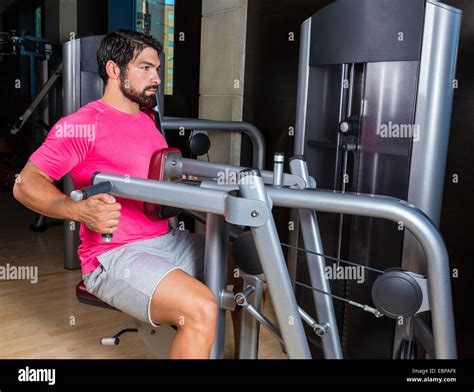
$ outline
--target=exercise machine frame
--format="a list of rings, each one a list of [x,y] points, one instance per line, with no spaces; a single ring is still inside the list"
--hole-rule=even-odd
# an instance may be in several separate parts
[[[429,307],[431,311],[435,358],[452,359],[457,357],[450,279],[448,254],[440,233],[426,214],[407,202],[389,197],[316,190],[314,180],[309,177],[305,161],[301,156],[291,159],[290,168],[292,174],[282,174],[282,186],[273,186],[273,172],[193,160],[183,159],[184,174],[208,178],[198,186],[182,183],[174,183],[101,173],[94,174],[92,186],[108,180],[112,185],[111,194],[120,197],[207,213],[204,283],[215,293],[219,306],[217,333],[211,354],[211,358],[224,358],[225,310],[233,308],[232,297],[237,304],[242,303],[256,291],[251,289],[242,296],[236,296],[226,290],[226,269],[228,233],[228,224],[250,227],[267,284],[273,300],[281,338],[289,358],[310,359],[311,355],[303,326],[303,320],[308,321],[307,314],[298,307],[271,210],[273,206],[297,209],[300,215],[300,226],[306,249],[317,251],[322,248],[316,216],[316,211],[359,215],[386,219],[403,225],[416,238],[423,249],[427,260],[427,275]],[[310,271],[312,288],[317,289],[314,294],[318,323],[326,328],[321,337],[325,358],[342,358],[341,349],[329,286],[323,274],[324,262],[321,257],[308,254],[307,260]],[[241,358],[256,358],[258,351],[258,333],[259,323],[254,323],[255,333],[245,328],[242,334],[248,334],[247,339],[241,342]],[[223,184],[216,180],[221,174],[235,172],[239,180],[234,184]],[[266,320],[261,320],[278,337],[278,331]],[[262,298],[256,293],[256,304]]]

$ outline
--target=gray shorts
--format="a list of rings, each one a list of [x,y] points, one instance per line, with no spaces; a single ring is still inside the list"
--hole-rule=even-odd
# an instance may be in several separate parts
[[[94,271],[83,276],[84,284],[89,292],[113,307],[126,313],[139,320],[157,326],[151,321],[150,310],[151,300],[155,289],[164,277],[170,272],[176,269],[180,269],[192,276],[202,281],[204,269],[205,236],[191,233],[186,230],[171,229],[169,233],[151,239],[129,243],[102,254],[98,258],[100,265]]]

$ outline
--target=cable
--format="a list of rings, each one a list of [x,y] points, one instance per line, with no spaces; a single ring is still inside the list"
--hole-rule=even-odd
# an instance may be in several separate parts
[[[328,295],[343,302],[347,303],[350,305],[358,307],[370,313],[374,314],[375,317],[379,318],[383,316],[383,314],[378,310],[368,305],[366,305],[338,296],[334,294],[330,293],[324,291],[294,280],[292,280],[292,282],[298,285],[311,290],[319,292],[323,294]]]
[[[323,257],[323,258],[355,266],[364,268],[380,274],[384,274],[385,272],[377,269],[359,264],[349,261],[345,260],[335,257],[328,256],[317,252],[308,250],[294,246],[288,244],[282,243],[280,244],[284,247],[295,249],[299,251],[316,255]]]

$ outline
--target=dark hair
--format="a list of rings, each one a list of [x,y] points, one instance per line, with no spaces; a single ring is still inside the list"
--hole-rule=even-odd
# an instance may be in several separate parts
[[[150,47],[154,49],[161,55],[163,48],[162,44],[152,36],[124,29],[120,29],[105,36],[100,45],[97,51],[98,72],[104,83],[107,83],[108,77],[106,70],[106,63],[110,60],[116,63],[123,74],[126,70],[127,66],[129,62],[134,60],[146,47]]]

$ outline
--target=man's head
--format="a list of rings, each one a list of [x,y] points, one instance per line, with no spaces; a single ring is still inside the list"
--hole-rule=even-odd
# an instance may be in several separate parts
[[[119,30],[109,34],[103,39],[97,52],[98,70],[100,76],[108,87],[118,88],[126,98],[142,107],[152,107],[156,105],[156,101],[155,94],[161,81],[157,72],[161,66],[159,58],[162,52],[163,48],[160,42],[153,37],[129,30]]]

